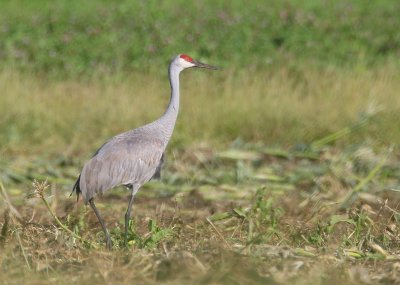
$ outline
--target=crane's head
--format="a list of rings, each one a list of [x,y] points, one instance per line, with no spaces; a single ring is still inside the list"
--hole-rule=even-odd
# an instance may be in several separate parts
[[[206,64],[205,64],[195,60],[189,56],[185,54],[180,54],[174,58],[171,63],[171,66],[175,66],[181,69],[182,70],[188,68],[196,67],[203,68],[211,69],[215,70],[219,68]]]

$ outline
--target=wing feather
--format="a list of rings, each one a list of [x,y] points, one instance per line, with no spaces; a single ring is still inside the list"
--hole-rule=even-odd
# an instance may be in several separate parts
[[[124,136],[117,136],[102,146],[95,154],[85,165],[80,176],[79,187],[86,202],[99,193],[103,193],[108,190],[119,185],[136,184],[140,186],[151,179],[157,171],[165,149],[165,145],[162,140],[152,137],[128,135]]]

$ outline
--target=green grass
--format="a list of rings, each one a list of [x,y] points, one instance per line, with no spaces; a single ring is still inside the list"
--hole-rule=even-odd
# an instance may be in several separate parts
[[[0,16],[0,65],[4,68],[11,65],[18,69],[49,74],[57,77],[86,75],[91,77],[93,73],[110,73],[143,69],[147,72],[165,64],[172,55],[182,52],[202,59],[206,58],[225,67],[243,67],[264,68],[270,66],[306,64],[367,67],[388,62],[399,62],[400,37],[397,28],[400,24],[397,12],[400,8],[398,1],[388,0],[366,2],[361,0],[353,1],[271,1],[267,2],[258,0],[246,3],[240,0],[218,2],[207,0],[199,2],[177,1],[101,1],[28,1],[3,1]]]

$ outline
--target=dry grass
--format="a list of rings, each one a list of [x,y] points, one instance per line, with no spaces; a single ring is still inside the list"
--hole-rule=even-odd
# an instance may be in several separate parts
[[[373,137],[378,143],[389,144],[400,140],[400,131],[394,122],[399,120],[400,99],[398,95],[400,80],[396,70],[387,67],[370,71],[364,70],[320,70],[303,68],[240,72],[225,70],[219,72],[191,71],[183,73],[181,112],[172,144],[181,147],[206,140],[210,145],[221,146],[237,138],[262,142],[266,144],[291,145],[302,142],[307,143],[350,124],[355,121],[372,106],[383,110],[367,128],[352,139]],[[0,88],[2,92],[0,99],[0,132],[1,152],[8,156],[12,154],[36,155],[43,152],[68,156],[78,153],[89,154],[105,140],[116,133],[139,126],[156,118],[163,112],[169,98],[169,87],[166,76],[134,75],[83,81],[57,82],[3,71],[0,75]]]
[[[39,184],[12,184],[2,195],[0,210],[5,215],[0,218],[2,252],[0,256],[1,282],[9,284],[39,284],[56,282],[60,284],[130,284],[134,281],[138,284],[297,284],[328,284],[347,283],[362,284],[399,282],[398,270],[400,262],[398,248],[399,225],[398,194],[389,189],[399,189],[398,150],[376,152],[365,142],[362,146],[340,150],[329,148],[313,153],[319,159],[291,158],[287,159],[265,154],[269,151],[264,146],[248,144],[219,153],[203,147],[191,149],[170,160],[164,172],[162,182],[152,182],[140,191],[134,207],[133,224],[129,237],[129,249],[123,247],[123,215],[127,204],[126,191],[116,190],[97,200],[98,207],[106,219],[114,244],[113,252],[104,251],[104,236],[92,211],[68,196],[72,179],[68,178],[68,185],[53,183],[47,190]],[[24,199],[23,190],[35,197],[44,195],[52,210],[68,228],[92,244],[84,243],[57,225],[40,199]],[[359,188],[357,199],[342,209],[342,201],[350,191]],[[69,165],[48,165],[48,169],[58,169],[61,179]],[[49,181],[56,181],[56,177],[49,174]]]

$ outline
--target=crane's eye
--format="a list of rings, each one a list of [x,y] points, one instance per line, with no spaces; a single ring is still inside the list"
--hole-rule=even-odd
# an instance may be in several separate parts
[[[189,62],[192,62],[193,60],[190,56],[183,54],[179,56],[181,57],[179,58],[181,58]]]

